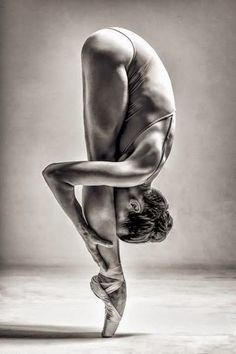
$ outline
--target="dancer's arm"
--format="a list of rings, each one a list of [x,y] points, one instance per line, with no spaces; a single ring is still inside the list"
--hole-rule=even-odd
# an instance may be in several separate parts
[[[49,187],[60,205],[72,222],[85,241],[87,247],[96,262],[101,266],[105,265],[97,247],[98,244],[107,247],[111,247],[111,242],[103,239],[94,232],[87,224],[83,216],[82,208],[81,207],[75,196],[74,190],[74,186],[79,185],[97,185],[120,186],[124,187],[138,185],[142,183],[152,171],[149,165],[147,155],[143,163],[141,158],[139,162],[131,159],[120,162],[98,161],[69,162],[61,163],[54,163],[47,166],[43,171],[43,175]]]
[[[156,161],[159,158],[156,153],[149,157],[147,151],[144,158],[136,159],[129,159],[120,162],[100,161],[77,161],[58,163],[54,163],[47,166],[44,171],[43,174],[59,183],[66,183],[72,186],[80,185],[93,186],[104,185],[114,187],[129,187],[139,185],[145,182],[145,181],[153,171],[155,167]]]
[[[97,245],[108,247],[112,247],[113,245],[111,241],[104,239],[98,235],[96,233],[87,223],[84,218],[82,208],[75,196],[74,190],[74,186],[62,181],[58,181],[51,176],[48,172],[48,167],[42,172],[46,182],[54,195],[56,199],[72,222],[81,236],[84,240],[87,248],[94,260],[101,268],[106,269],[106,264],[103,259],[99,252]]]

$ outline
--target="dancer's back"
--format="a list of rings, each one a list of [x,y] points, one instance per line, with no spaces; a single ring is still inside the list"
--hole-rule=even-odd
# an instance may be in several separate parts
[[[135,143],[131,148],[130,144],[149,123],[157,120],[167,113],[171,113],[174,109],[174,98],[169,77],[160,59],[152,47],[138,35],[122,28],[115,27],[100,30],[91,35],[85,43],[82,52],[84,95],[84,120],[86,143],[89,160],[106,160],[113,161],[125,158],[135,150]],[[112,188],[100,186],[98,187],[83,187],[83,205],[86,218],[93,228],[101,235],[107,233],[108,223],[112,233],[116,233],[115,224],[115,214]],[[169,122],[158,122],[161,127],[160,142],[168,130]]]
[[[133,55],[127,71],[128,85],[128,99],[127,110],[122,127],[119,141],[117,142],[119,150],[117,156],[123,159],[130,155],[134,149],[134,145],[135,141],[147,128],[167,115],[174,113],[175,107],[174,97],[172,87],[169,76],[162,62],[153,48],[142,38],[136,34],[128,30],[117,27],[112,27],[111,30],[116,31],[120,33],[128,38],[133,47]]]

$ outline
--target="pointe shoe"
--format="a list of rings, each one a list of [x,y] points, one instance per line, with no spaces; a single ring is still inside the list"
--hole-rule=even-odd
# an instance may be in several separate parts
[[[109,282],[101,282],[99,279],[99,275],[93,276],[90,283],[91,290],[93,291],[95,295],[103,301],[105,305],[105,320],[103,329],[102,334],[101,332],[102,337],[108,337],[106,338],[112,337],[115,333],[118,327],[124,311],[124,305],[122,309],[122,313],[119,313],[115,306],[113,304],[109,295],[120,288],[121,286],[125,286],[125,280],[120,266],[114,268],[109,270],[105,273],[101,271],[99,273],[107,277],[112,278],[113,281]]]

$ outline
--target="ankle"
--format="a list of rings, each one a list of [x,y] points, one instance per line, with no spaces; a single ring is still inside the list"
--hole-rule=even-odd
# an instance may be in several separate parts
[[[123,270],[121,264],[118,264],[114,266],[108,266],[107,270],[106,271],[102,269],[100,269],[100,274],[101,274],[107,277],[112,277],[112,275],[122,275],[123,277]]]

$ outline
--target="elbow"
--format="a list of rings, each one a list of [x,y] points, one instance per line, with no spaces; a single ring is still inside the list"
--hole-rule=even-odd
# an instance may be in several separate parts
[[[132,185],[132,186],[136,186],[144,184],[149,178],[153,173],[155,168],[155,165],[157,165],[153,163],[151,164],[147,164],[144,166],[139,166],[139,169],[133,177],[133,181],[131,181]]]
[[[58,170],[56,166],[58,164],[53,163],[51,164],[50,164],[43,169],[42,174],[43,177],[47,183],[52,182],[57,180],[58,176]]]

